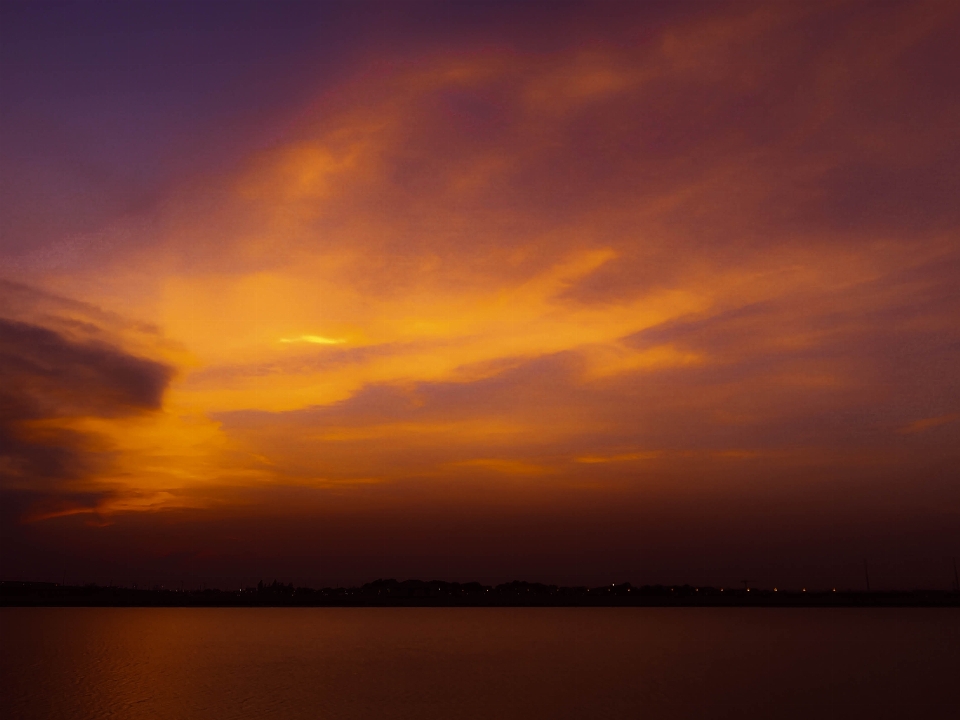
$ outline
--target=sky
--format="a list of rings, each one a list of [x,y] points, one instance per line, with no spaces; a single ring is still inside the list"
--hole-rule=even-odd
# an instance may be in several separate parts
[[[295,2],[31,3],[3,1],[0,12],[0,574],[5,579],[237,586],[274,578],[314,586],[362,582],[381,577],[603,584],[612,582],[862,588],[866,560],[874,588],[951,587],[960,541],[960,7],[955,2],[735,3],[299,3]]]

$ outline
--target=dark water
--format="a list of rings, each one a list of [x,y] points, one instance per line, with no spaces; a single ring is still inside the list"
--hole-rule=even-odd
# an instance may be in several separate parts
[[[420,718],[712,718],[733,717],[806,718],[960,718],[960,612],[948,609],[464,609],[0,609],[0,688],[7,718]]]

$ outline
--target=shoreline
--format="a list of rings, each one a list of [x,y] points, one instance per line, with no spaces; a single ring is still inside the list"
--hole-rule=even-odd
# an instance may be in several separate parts
[[[189,590],[89,585],[80,586],[14,581],[0,581],[0,607],[863,607],[960,607],[960,593],[940,590],[888,591],[792,591],[651,585],[636,587],[628,583],[592,588],[545,585],[537,583],[516,582],[495,586],[441,582],[380,580],[359,587],[314,589],[276,583],[240,590],[205,589]]]

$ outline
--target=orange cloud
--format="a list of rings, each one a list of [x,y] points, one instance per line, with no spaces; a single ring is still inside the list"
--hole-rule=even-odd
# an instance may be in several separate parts
[[[825,17],[822,9],[760,7],[679,17],[647,36],[640,21],[621,32],[643,42],[582,41],[552,52],[520,51],[496,44],[454,51],[427,48],[415,61],[373,67],[309,103],[274,146],[253,151],[204,187],[187,181],[151,219],[144,239],[64,271],[43,268],[31,281],[82,299],[52,310],[37,298],[17,315],[69,341],[102,342],[149,368],[167,368],[146,412],[121,418],[87,409],[22,422],[18,431],[84,438],[109,450],[110,459],[69,488],[104,493],[104,501],[77,505],[114,513],[230,504],[250,488],[379,486],[469,476],[501,483],[533,476],[560,486],[593,473],[610,485],[670,488],[724,474],[707,460],[753,458],[775,477],[800,464],[858,464],[873,451],[893,468],[917,462],[911,447],[885,447],[884,426],[911,435],[956,420],[939,408],[956,393],[955,215],[950,174],[956,147],[954,126],[931,119],[957,113],[950,100],[917,88],[911,57],[936,40],[938,7],[920,17],[893,7],[870,16],[867,35],[852,20],[840,22],[822,48],[807,41]],[[924,107],[930,122],[918,124],[902,108]],[[684,477],[690,457],[705,464]]]

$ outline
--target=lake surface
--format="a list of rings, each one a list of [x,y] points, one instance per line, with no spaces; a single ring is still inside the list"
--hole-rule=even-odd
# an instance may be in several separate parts
[[[946,609],[573,608],[289,608],[221,609],[163,608],[8,608],[0,610],[0,687],[6,718],[123,718],[128,719],[243,718],[706,718],[741,717],[812,718],[960,718],[960,610]]]

